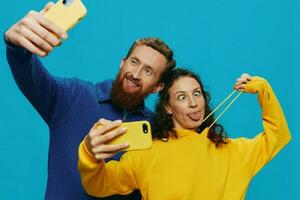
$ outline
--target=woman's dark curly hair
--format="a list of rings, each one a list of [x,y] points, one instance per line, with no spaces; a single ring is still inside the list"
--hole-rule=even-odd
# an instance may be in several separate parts
[[[172,130],[174,127],[173,123],[172,116],[168,114],[165,109],[169,102],[170,95],[169,94],[169,89],[171,88],[175,81],[182,77],[190,77],[195,79],[199,83],[205,102],[205,117],[211,113],[211,109],[209,105],[211,99],[209,93],[205,91],[203,85],[199,76],[192,72],[186,69],[181,68],[177,68],[168,73],[163,77],[165,85],[163,90],[159,92],[159,100],[156,106],[156,114],[154,118],[153,128],[153,138],[156,138],[164,140],[168,139],[172,134],[177,138],[176,132]],[[208,134],[208,138],[218,146],[218,145],[222,144],[226,144],[226,134],[222,125],[215,123],[209,130]],[[201,133],[204,129],[212,124],[214,120],[214,116],[212,114],[208,119],[201,124],[197,129],[196,127],[196,132]]]

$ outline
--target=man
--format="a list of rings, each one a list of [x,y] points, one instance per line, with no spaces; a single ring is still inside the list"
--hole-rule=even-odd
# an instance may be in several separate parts
[[[115,132],[109,128],[120,124],[119,118],[124,121],[151,120],[152,112],[144,106],[144,99],[148,94],[160,91],[163,87],[161,80],[163,74],[174,67],[173,52],[164,42],[156,38],[146,38],[136,41],[129,50],[127,55],[121,62],[119,72],[115,81],[105,80],[95,85],[89,82],[74,78],[70,79],[54,77],[45,69],[36,55],[43,57],[48,55],[55,47],[61,44],[62,40],[67,38],[67,34],[50,21],[45,18],[44,14],[54,3],[50,3],[40,12],[30,11],[27,15],[9,29],[5,34],[5,38],[7,46],[7,59],[16,82],[23,93],[49,126],[50,136],[47,189],[46,190],[45,199],[52,200],[68,199],[77,200],[95,199],[86,194],[81,185],[77,165],[78,159],[77,152],[79,144],[90,130],[94,123],[98,121],[104,125],[103,132],[108,135],[121,134],[127,131]],[[137,199],[139,195],[135,194],[125,197],[115,196],[107,199]]]

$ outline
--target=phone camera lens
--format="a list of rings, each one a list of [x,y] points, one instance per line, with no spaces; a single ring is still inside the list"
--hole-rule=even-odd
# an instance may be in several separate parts
[[[63,0],[62,3],[66,6],[70,5],[74,0]]]
[[[147,124],[143,124],[142,127],[143,125],[143,131],[145,134],[148,133],[148,128]]]

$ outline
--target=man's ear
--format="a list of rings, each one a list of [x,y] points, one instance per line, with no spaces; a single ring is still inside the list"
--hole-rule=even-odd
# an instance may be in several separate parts
[[[126,61],[126,58],[122,58],[122,59],[120,63],[120,67],[121,69],[124,65]]]
[[[155,93],[159,92],[164,88],[165,84],[163,83],[158,83],[154,88],[151,93]]]

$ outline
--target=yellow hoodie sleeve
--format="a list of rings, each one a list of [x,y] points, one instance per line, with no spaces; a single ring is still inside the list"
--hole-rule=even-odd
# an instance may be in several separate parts
[[[263,127],[264,131],[252,139],[248,139],[242,138],[232,140],[234,144],[234,151],[238,152],[237,154],[239,158],[240,162],[246,164],[250,172],[253,176],[268,162],[290,141],[291,137],[285,117],[280,105],[272,89],[269,84],[265,79],[258,77],[254,77],[251,81],[247,83],[245,88],[245,92],[254,93],[258,93],[258,100],[260,105],[262,109],[262,117]]]
[[[81,177],[81,181],[84,188],[87,193],[92,196],[101,197],[109,196],[114,194],[118,194],[125,195],[130,193],[138,187],[136,180],[131,168],[132,164],[131,157],[126,153],[122,156],[120,161],[114,161],[112,160],[106,163],[103,161],[96,161],[89,153],[85,146],[84,140],[80,145],[78,153],[79,155],[78,167]]]

